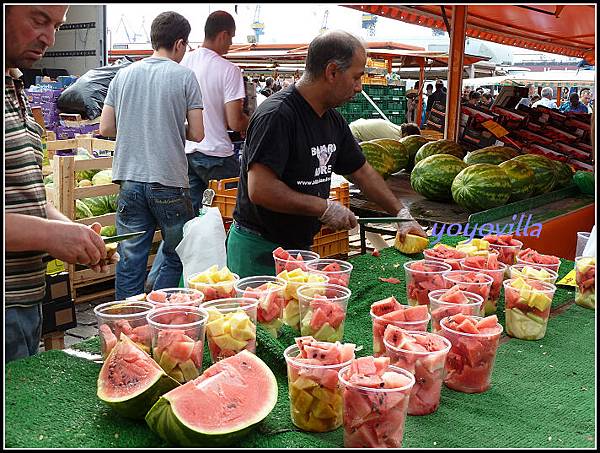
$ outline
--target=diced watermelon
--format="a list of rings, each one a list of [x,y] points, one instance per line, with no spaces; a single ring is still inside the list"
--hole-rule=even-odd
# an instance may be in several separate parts
[[[375,316],[380,316],[398,310],[402,308],[400,303],[396,300],[394,296],[375,302],[371,306],[371,310]]]
[[[478,321],[476,325],[478,330],[489,328],[495,328],[498,324],[498,320],[496,315],[492,315],[484,318]]]
[[[409,307],[404,310],[404,316],[406,321],[421,321],[427,319],[428,314],[428,309],[427,305],[421,305],[413,307]]]

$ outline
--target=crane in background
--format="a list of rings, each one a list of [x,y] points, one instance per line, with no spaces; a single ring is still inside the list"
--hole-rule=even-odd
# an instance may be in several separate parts
[[[251,27],[254,31],[255,38],[255,42],[258,43],[259,41],[259,37],[264,34],[264,23],[260,22],[260,5],[257,5],[255,11],[254,19],[252,25],[251,23]]]
[[[324,13],[322,24],[320,29],[320,33],[322,33],[329,29],[328,28],[327,24],[329,11],[327,8]]]
[[[378,16],[373,14],[363,13],[362,16],[362,28],[367,30],[369,36],[375,36],[375,31],[376,25],[378,18]]]

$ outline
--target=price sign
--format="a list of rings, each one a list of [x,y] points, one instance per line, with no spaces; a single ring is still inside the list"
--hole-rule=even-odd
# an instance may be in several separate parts
[[[489,130],[492,134],[498,138],[502,137],[509,134],[509,131],[508,131],[500,125],[493,120],[489,120],[482,123],[482,126]]]
[[[558,285],[565,286],[571,286],[575,287],[577,286],[576,279],[576,273],[575,269],[573,269],[560,281],[556,284]]]

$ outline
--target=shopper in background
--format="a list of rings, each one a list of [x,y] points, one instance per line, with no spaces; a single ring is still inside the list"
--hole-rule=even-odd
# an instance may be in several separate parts
[[[536,96],[539,98],[536,87],[532,84],[527,84],[528,90],[528,97],[521,98],[515,108],[516,109],[520,106],[518,105],[523,105],[530,108],[535,101],[533,101],[533,97]]]
[[[410,135],[421,135],[421,132],[419,128],[416,123],[412,122],[410,123],[404,123],[400,125],[401,132],[402,138],[403,138]]]
[[[420,88],[420,82],[416,80],[414,87],[406,92],[407,103],[406,112],[406,120],[409,122],[416,122],[416,114],[418,106],[418,102],[419,98],[418,97],[420,93],[419,86]]]
[[[113,161],[113,181],[120,184],[116,222],[117,234],[145,231],[145,235],[118,243],[121,259],[116,268],[116,299],[121,300],[143,292],[148,258],[156,227],[160,227],[164,245],[162,249],[164,261],[160,267],[153,288],[158,289],[178,286],[182,271],[182,264],[175,250],[183,236],[183,225],[194,217],[188,179],[188,163],[185,153],[185,139],[201,141],[204,136],[201,91],[193,72],[179,64],[186,52],[191,27],[188,21],[177,12],[163,12],[154,19],[151,26],[152,56],[138,61],[119,71],[109,86],[100,121],[100,134],[117,138]]]
[[[590,101],[591,101],[591,93],[590,89],[586,88],[585,88],[581,90],[579,94],[580,102],[586,106],[588,110],[588,113],[592,113],[592,109]]]
[[[446,104],[446,94],[444,90],[443,80],[438,79],[435,83],[435,91],[428,97],[427,101],[427,105],[426,109],[428,116],[433,106],[436,102],[440,102],[444,107]]]
[[[541,98],[542,97],[536,94],[534,95],[533,95],[530,101],[531,101],[531,105],[532,104],[540,100]]]
[[[472,106],[478,106],[481,98],[481,95],[479,91],[471,91],[469,94],[468,102],[467,103]]]
[[[569,98],[569,102],[565,103],[560,106],[560,112],[565,113],[571,112],[572,113],[582,113],[587,114],[588,110],[587,106],[580,102],[579,95],[575,92],[576,93],[571,93]]]
[[[258,107],[251,120],[242,159],[242,166],[233,223],[227,241],[227,255],[228,267],[241,276],[274,274],[272,251],[279,246],[288,249],[309,249],[315,235],[324,224],[334,230],[353,229],[358,223],[353,213],[341,203],[329,199],[332,173],[348,175],[367,197],[378,204],[389,214],[410,220],[399,224],[398,233],[403,240],[407,232],[424,236],[424,231],[390,190],[382,178],[367,162],[347,123],[335,108],[350,100],[362,90],[361,81],[366,63],[366,50],[359,40],[347,32],[331,31],[318,35],[309,45],[304,74],[296,84],[271,96]]]
[[[480,105],[490,110],[494,101],[492,94],[488,91],[489,92],[484,92],[481,97]]]
[[[472,87],[468,86],[464,86],[461,98],[461,103],[467,103],[469,100],[469,96],[472,91]]]
[[[46,266],[44,259],[47,254],[66,263],[87,265],[96,272],[106,272],[110,263],[106,263],[106,249],[99,234],[100,224],[95,223],[90,227],[71,221],[46,200],[42,171],[42,129],[35,121],[27,98],[19,69],[29,69],[42,58],[47,49],[55,44],[55,31],[65,22],[68,6],[36,5],[8,5],[5,10],[5,55],[4,200],[5,223],[4,294],[4,357],[6,362],[36,354],[41,340],[42,318],[42,307],[46,286]],[[118,261],[118,255],[113,257],[112,262]]]
[[[265,81],[265,87],[260,90],[260,92],[264,97],[268,97],[273,94],[273,81],[274,81],[272,77],[267,77]]]
[[[540,105],[549,108],[554,109],[558,109],[557,105],[553,98],[554,93],[552,87],[544,87],[541,91],[541,99],[538,101],[532,104],[532,108],[535,108]]]
[[[427,103],[429,98],[433,93],[434,88],[432,84],[428,83],[426,86],[426,91],[423,98],[422,109],[420,124],[421,124],[421,128],[425,127],[426,121],[426,111]]]

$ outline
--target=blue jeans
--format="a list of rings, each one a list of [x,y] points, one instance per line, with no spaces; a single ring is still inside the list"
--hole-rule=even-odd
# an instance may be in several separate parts
[[[121,300],[144,292],[144,284],[148,258],[155,230],[158,225],[162,234],[164,245],[163,249],[164,261],[153,284],[154,289],[158,289],[178,286],[182,271],[182,264],[175,250],[183,236],[183,225],[194,217],[189,189],[169,187],[156,183],[146,183],[130,181],[123,181],[120,188],[116,218],[117,235],[140,231],[147,231],[143,236],[120,242],[118,248],[120,259],[116,267],[115,290],[116,300]]]
[[[38,352],[41,338],[42,322],[42,313],[41,304],[37,304],[30,307],[9,307],[5,309],[5,363],[18,359],[34,355]]]

